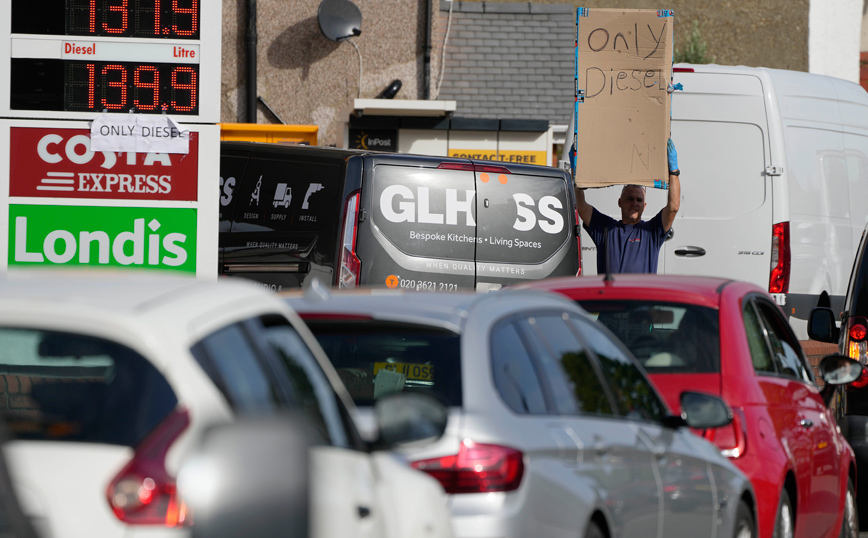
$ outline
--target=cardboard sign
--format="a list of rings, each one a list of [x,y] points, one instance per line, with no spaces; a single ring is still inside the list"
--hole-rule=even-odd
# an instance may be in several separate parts
[[[625,184],[637,184],[651,187],[664,185],[668,180],[667,154],[666,149],[670,131],[670,98],[668,89],[671,78],[673,47],[673,18],[671,10],[631,10],[578,8],[577,15],[576,85],[578,90],[584,90],[584,101],[578,104],[575,174],[576,184],[582,187],[596,187]]]

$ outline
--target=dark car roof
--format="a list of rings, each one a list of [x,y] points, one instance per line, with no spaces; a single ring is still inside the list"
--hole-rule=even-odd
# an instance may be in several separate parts
[[[750,283],[719,277],[643,274],[612,274],[612,280],[606,281],[602,275],[575,277],[563,277],[523,283],[512,287],[516,289],[539,289],[558,292],[574,298],[578,295],[585,297],[591,292],[595,293],[595,298],[602,299],[608,296],[613,298],[650,299],[660,300],[661,296],[671,302],[687,302],[715,307],[719,304],[720,296],[725,288],[737,288],[743,293],[750,291],[767,294],[762,288]]]
[[[397,159],[411,164],[415,161],[429,163],[433,160],[454,163],[466,163],[473,161],[481,165],[502,167],[508,169],[511,173],[538,176],[542,175],[567,178],[566,173],[559,169],[541,165],[472,159],[459,157],[437,156],[369,150],[336,148],[319,146],[241,141],[221,141],[221,152],[252,152],[259,156],[272,155],[289,156],[297,158],[314,158],[318,160],[346,160],[352,157],[377,157],[384,160]]]

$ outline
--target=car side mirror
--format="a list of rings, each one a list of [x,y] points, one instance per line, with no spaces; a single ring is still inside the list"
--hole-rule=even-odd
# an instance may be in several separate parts
[[[236,421],[209,426],[196,441],[191,453],[183,459],[178,476],[178,492],[195,523],[191,528],[191,538],[234,538],[241,536],[304,538],[309,537],[309,449],[323,442],[321,437],[302,415],[257,419],[243,418]]]
[[[717,396],[693,391],[685,391],[680,394],[681,416],[688,427],[699,429],[716,428],[729,424],[733,419],[733,412],[727,403],[721,398]]]
[[[429,395],[411,392],[389,394],[376,400],[374,408],[379,434],[375,447],[383,449],[390,449],[401,445],[430,443],[440,438],[445,430],[448,412],[445,405]]]
[[[816,307],[811,310],[808,320],[807,332],[810,339],[823,342],[836,343],[839,337],[839,329],[837,328],[834,313],[831,308],[825,307]]]
[[[860,362],[840,354],[833,354],[823,358],[819,365],[819,376],[828,385],[840,385],[850,383],[859,379],[863,374],[863,367]]]

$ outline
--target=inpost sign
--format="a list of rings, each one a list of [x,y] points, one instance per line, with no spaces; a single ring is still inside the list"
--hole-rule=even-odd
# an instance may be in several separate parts
[[[9,243],[8,262],[10,266],[36,265],[41,266],[100,266],[179,270],[192,273],[196,272],[196,210],[188,208],[146,208],[24,205],[12,204],[9,208]]]

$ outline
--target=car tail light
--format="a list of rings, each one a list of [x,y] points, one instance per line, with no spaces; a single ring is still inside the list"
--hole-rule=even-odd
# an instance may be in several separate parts
[[[864,365],[863,364],[862,369],[861,376],[856,380],[847,385],[848,389],[860,389],[865,387],[868,383],[868,366]]]
[[[576,232],[578,251],[578,263],[579,261],[578,270],[576,276],[581,276],[582,272],[582,255],[580,225],[579,215],[576,207],[575,209],[575,218]]]
[[[169,475],[165,468],[165,457],[171,445],[189,425],[189,416],[186,410],[175,410],[161,423],[136,447],[133,458],[115,477],[107,487],[107,499],[116,517],[125,523],[147,525],[163,525],[169,527],[180,527],[190,523],[186,507],[177,497],[175,478]]]
[[[338,288],[354,288],[358,285],[361,263],[356,254],[356,247],[360,193],[356,192],[348,197],[344,212],[344,216],[340,262],[340,270],[338,276]]]
[[[745,418],[743,412],[739,409],[733,409],[733,419],[731,423],[723,427],[711,429],[707,429],[703,431],[703,437],[712,442],[720,449],[722,455],[733,459],[738,458],[744,455],[746,451],[747,435],[745,428]]]
[[[789,224],[787,221],[773,225],[771,271],[770,275],[769,288],[769,293],[787,293],[790,279],[790,266],[791,265]]]
[[[674,72],[672,73],[692,73],[695,71],[694,68],[677,67],[673,67],[672,71]]]
[[[429,474],[440,482],[448,494],[469,493],[502,492],[516,490],[520,485],[524,471],[523,456],[520,451],[502,446],[478,443],[466,439],[461,444],[458,454],[413,462],[412,466]]]

